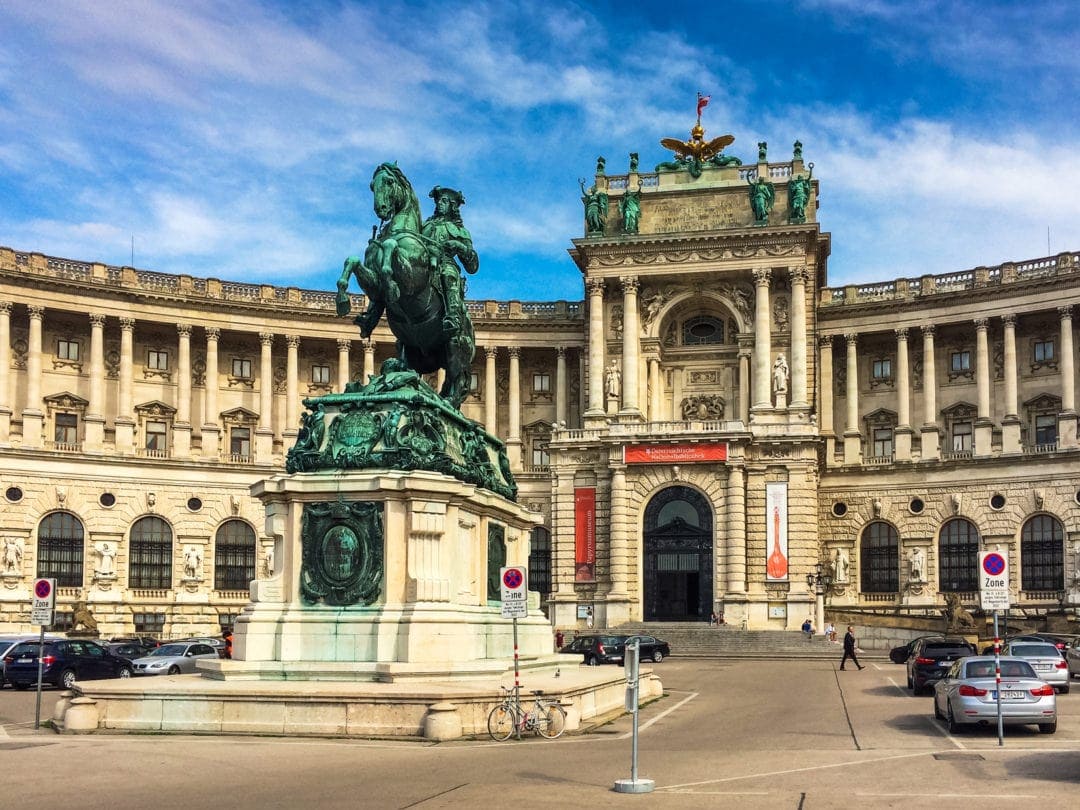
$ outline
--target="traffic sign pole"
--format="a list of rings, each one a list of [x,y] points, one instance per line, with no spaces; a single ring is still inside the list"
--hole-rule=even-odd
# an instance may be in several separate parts
[[[38,662],[38,672],[36,694],[35,719],[34,729],[38,731],[40,724],[42,688],[43,666],[43,660],[45,628],[43,624],[40,630]]]
[[[1000,640],[998,624],[999,613],[995,609],[994,614],[994,637],[996,690],[997,726],[999,747],[1004,745],[1003,728],[1002,697],[1001,672],[1000,665]]]

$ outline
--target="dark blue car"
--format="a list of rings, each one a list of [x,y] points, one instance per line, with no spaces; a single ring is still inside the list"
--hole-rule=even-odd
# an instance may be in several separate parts
[[[42,659],[42,682],[69,689],[77,680],[90,680],[112,678],[131,678],[134,668],[129,660],[115,655],[92,640],[47,640],[44,645]],[[26,641],[10,649],[4,659],[6,679],[17,689],[25,690],[36,684],[38,676],[39,643],[35,641]]]

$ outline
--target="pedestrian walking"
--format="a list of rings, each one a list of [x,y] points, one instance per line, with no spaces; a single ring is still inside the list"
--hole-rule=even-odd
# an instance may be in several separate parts
[[[849,625],[843,641],[843,655],[839,669],[844,671],[846,661],[850,658],[855,664],[860,671],[864,668],[860,663],[856,655],[857,645],[853,626]]]

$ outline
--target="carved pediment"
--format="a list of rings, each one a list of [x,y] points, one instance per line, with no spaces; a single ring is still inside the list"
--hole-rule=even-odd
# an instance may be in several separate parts
[[[220,416],[223,423],[228,424],[256,424],[258,421],[258,414],[243,407],[238,407],[221,413]]]
[[[1032,412],[1041,411],[1051,411],[1056,412],[1061,410],[1061,398],[1048,394],[1041,394],[1024,402],[1023,404],[1025,408]]]
[[[175,416],[176,412],[176,408],[159,400],[154,400],[138,405],[134,407],[136,414],[147,417],[160,417],[171,418]]]
[[[60,393],[50,395],[42,398],[48,408],[54,410],[68,410],[85,411],[89,404],[88,400],[70,392],[65,391]]]
[[[946,408],[942,409],[941,413],[948,418],[957,419],[966,419],[975,418],[977,411],[977,407],[971,403],[960,401]]]

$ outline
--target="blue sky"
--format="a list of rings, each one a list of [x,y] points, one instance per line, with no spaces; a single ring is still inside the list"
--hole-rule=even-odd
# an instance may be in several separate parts
[[[462,211],[481,257],[481,272],[470,280],[470,298],[581,299],[581,276],[565,252],[584,227],[577,178],[589,176],[602,153],[612,173],[624,171],[628,152],[639,151],[643,168],[669,158],[658,138],[684,135],[693,122],[695,92],[712,94],[703,120],[710,137],[730,132],[737,140],[725,152],[751,159],[761,139],[780,160],[798,137],[822,187],[821,227],[832,232],[831,285],[953,271],[1046,255],[1048,227],[1051,253],[1080,249],[1079,16],[1075,2],[885,2],[881,0],[635,4],[628,2],[310,2],[28,2],[0,4],[0,245],[116,265],[135,264],[138,268],[331,290],[345,256],[360,251],[375,221],[367,185],[375,164],[396,159],[422,195],[436,184],[462,188],[468,202]]]

